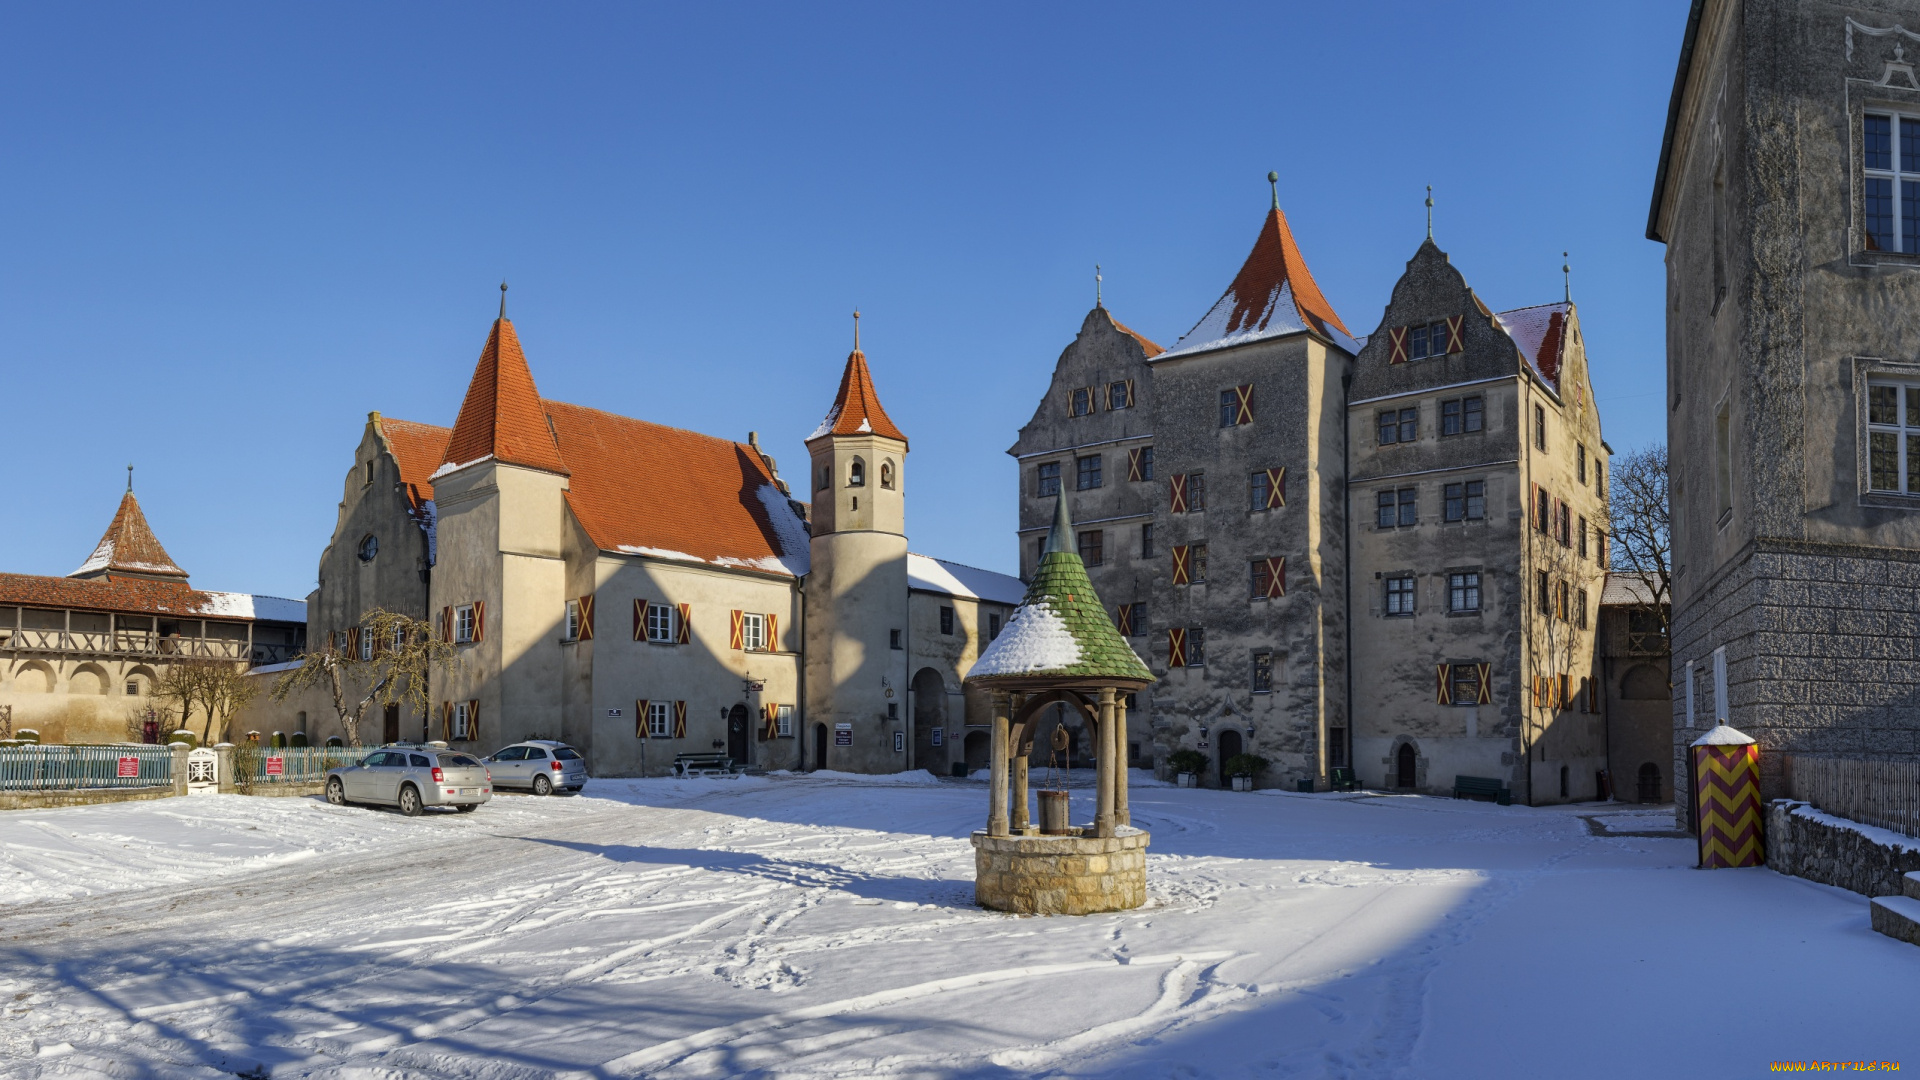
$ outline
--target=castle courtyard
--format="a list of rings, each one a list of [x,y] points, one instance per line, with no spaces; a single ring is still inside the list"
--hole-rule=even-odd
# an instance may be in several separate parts
[[[861,777],[823,772],[720,780],[595,780],[580,798],[500,797],[476,814],[413,818],[304,798],[203,797],[12,813],[0,852],[0,1077],[787,1077],[1210,1076],[1465,1077],[1756,1076],[1774,1061],[1920,1061],[1910,988],[1920,984],[1920,951],[1869,930],[1866,897],[1765,870],[1696,871],[1694,841],[1667,836],[1672,811],[1590,803],[1532,809],[1426,797],[1189,790],[1133,774],[1133,822],[1152,832],[1147,907],[1099,917],[1030,919],[976,908],[968,832],[981,822],[985,783],[925,776]],[[1092,788],[1074,788],[1075,818],[1091,812]]]

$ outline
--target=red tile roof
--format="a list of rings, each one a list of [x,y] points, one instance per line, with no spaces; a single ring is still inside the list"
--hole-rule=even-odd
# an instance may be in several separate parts
[[[181,582],[131,578],[79,578],[0,573],[0,604],[132,613],[179,615],[214,615],[246,621],[245,616],[229,614],[233,606],[225,599],[231,595],[196,591]]]
[[[1118,331],[1133,338],[1142,346],[1146,358],[1151,359],[1165,352],[1165,348],[1161,346],[1123,324],[1108,311],[1108,317]]]
[[[133,492],[129,490],[125,494],[111,523],[88,560],[70,576],[77,577],[93,577],[122,574],[175,578],[184,585],[189,575],[174,562],[152,532]]]
[[[444,453],[443,463],[459,466],[490,457],[503,462],[563,474],[568,472],[548,427],[535,384],[511,322],[503,317],[496,319],[475,370]]]
[[[1321,292],[1303,258],[1283,212],[1276,204],[1269,210],[1250,253],[1229,288],[1203,318],[1173,348],[1174,353],[1233,345],[1311,328],[1345,346],[1354,349],[1350,332]]]
[[[398,466],[412,509],[417,512],[424,502],[434,499],[431,476],[442,462],[446,460],[452,429],[440,426],[382,417],[378,426]]]
[[[856,348],[849,356],[834,403],[826,417],[807,441],[829,435],[874,434],[906,442],[906,437],[890,419],[881,405],[863,352]]]
[[[671,557],[792,575],[806,573],[808,549],[805,529],[760,453],[748,445],[575,405],[550,401],[544,405],[552,418],[565,459],[574,464],[566,500],[599,550]]]

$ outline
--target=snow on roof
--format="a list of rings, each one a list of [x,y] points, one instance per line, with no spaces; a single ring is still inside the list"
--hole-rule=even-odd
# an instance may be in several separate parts
[[[1757,741],[1722,721],[1690,745],[1694,746],[1752,745]]]
[[[267,595],[211,591],[198,594],[204,598],[196,613],[209,616],[222,616],[255,620],[306,623],[306,602]]]
[[[153,533],[133,492],[129,489],[124,495],[110,524],[88,559],[68,577],[82,577],[117,571],[179,578],[183,583],[189,575],[171,559]]]
[[[1018,608],[1006,626],[968,673],[969,677],[988,675],[1015,675],[1059,670],[1077,664],[1081,658],[1081,649],[1066,621],[1046,606],[1037,604]]]
[[[914,553],[908,553],[909,588],[1017,606],[1023,599],[1026,586],[1017,578],[995,572]]]
[[[888,416],[879,400],[864,353],[856,347],[848,358],[835,400],[821,423],[807,438],[807,442],[831,434],[875,434],[906,442],[906,437]]]
[[[1559,388],[1561,349],[1564,327],[1571,305],[1565,301],[1499,312],[1494,317],[1514,341],[1534,372],[1558,394]]]
[[[1285,217],[1277,204],[1268,213],[1254,246],[1232,284],[1201,320],[1159,359],[1236,346],[1275,337],[1312,330],[1355,355],[1360,347],[1319,289],[1296,244]]]
[[[1599,603],[1603,606],[1619,606],[1652,605],[1656,602],[1652,576],[1644,573],[1628,571],[1610,571],[1607,575]]]

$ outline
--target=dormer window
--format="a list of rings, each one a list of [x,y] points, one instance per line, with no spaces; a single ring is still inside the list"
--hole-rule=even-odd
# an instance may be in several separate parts
[[[860,487],[865,485],[865,467],[862,459],[856,458],[850,463],[848,485],[852,487]]]
[[[357,550],[358,558],[364,562],[370,562],[376,557],[378,549],[377,537],[372,534],[367,534],[360,543]]]
[[[894,486],[894,468],[892,462],[888,461],[882,463],[881,472],[881,487],[891,490]]]

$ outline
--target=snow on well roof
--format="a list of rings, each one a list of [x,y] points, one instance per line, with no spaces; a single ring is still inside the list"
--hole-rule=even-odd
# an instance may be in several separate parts
[[[1558,394],[1560,390],[1559,380],[1564,327],[1571,305],[1565,301],[1504,311],[1494,317],[1513,340],[1536,374]]]
[[[1063,497],[1057,501],[1055,521],[1041,562],[1018,607],[999,637],[995,638],[966,676],[1047,676],[1152,681],[1154,675],[1119,634],[1093,587],[1078,554],[1074,551],[1072,525]]]
[[[935,592],[962,598],[968,598],[1014,605],[1021,603],[1027,586],[1016,577],[914,553],[908,553],[909,588]]]
[[[1358,354],[1359,345],[1319,289],[1298,248],[1283,212],[1276,203],[1267,215],[1251,252],[1228,289],[1202,319],[1159,359],[1219,349],[1309,330],[1331,340],[1351,354]]]

